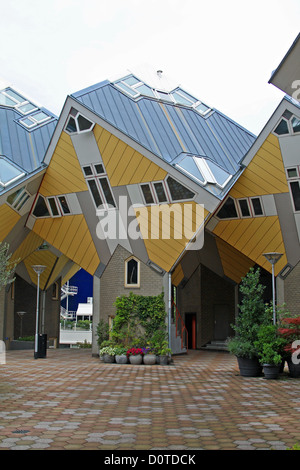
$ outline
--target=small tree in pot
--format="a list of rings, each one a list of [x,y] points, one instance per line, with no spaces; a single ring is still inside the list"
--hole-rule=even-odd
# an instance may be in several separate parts
[[[264,373],[266,379],[276,379],[279,374],[280,368],[283,358],[284,347],[286,343],[284,339],[278,335],[277,326],[272,324],[265,325],[264,324],[259,327],[257,336],[258,338],[255,344],[260,363],[262,364]]]
[[[239,309],[239,313],[237,317],[236,322],[232,327],[235,332],[235,337],[229,339],[228,343],[228,350],[237,357],[241,375],[244,376],[258,376],[262,373],[262,368],[259,362],[257,353],[254,342],[258,340],[257,335],[259,326],[267,321],[268,314],[266,314],[263,298],[263,294],[265,287],[261,284],[259,279],[260,275],[260,269],[251,268],[247,275],[243,278],[240,287],[240,291],[243,296]]]

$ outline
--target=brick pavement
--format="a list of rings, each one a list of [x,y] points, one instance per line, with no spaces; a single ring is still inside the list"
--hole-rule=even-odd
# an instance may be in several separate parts
[[[286,370],[278,380],[267,380],[263,378],[245,378],[240,376],[235,358],[224,352],[192,351],[187,355],[174,357],[173,364],[166,366],[142,366],[104,364],[87,349],[49,349],[46,358],[34,360],[32,351],[7,351],[5,364],[0,365],[0,450],[52,449],[61,450],[167,450],[225,450],[252,449],[281,450],[300,443],[300,381],[289,377]]]

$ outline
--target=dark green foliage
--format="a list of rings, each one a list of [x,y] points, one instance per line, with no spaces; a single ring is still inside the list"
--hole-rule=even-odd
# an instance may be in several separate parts
[[[164,300],[164,293],[157,296],[147,296],[137,295],[131,292],[128,296],[124,295],[117,298],[115,303],[116,307],[116,314],[113,325],[112,338],[118,343],[122,343],[128,345],[132,345],[137,341],[140,346],[145,346],[156,331],[165,330],[165,320],[166,316]]]
[[[257,352],[254,344],[257,339],[258,330],[260,325],[270,322],[270,311],[266,309],[263,299],[263,294],[265,287],[260,282],[260,269],[251,268],[247,275],[243,279],[240,286],[240,291],[243,295],[241,303],[239,306],[239,313],[237,317],[236,322],[232,327],[236,333],[235,337],[229,340],[228,344],[228,348],[231,353],[241,357],[246,357],[250,358],[257,357]]]

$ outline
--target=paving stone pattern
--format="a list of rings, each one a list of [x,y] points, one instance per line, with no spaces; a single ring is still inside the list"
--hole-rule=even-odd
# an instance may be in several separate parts
[[[236,359],[226,352],[192,351],[187,355],[175,356],[172,364],[165,366],[143,366],[104,364],[87,349],[59,349],[47,351],[47,358],[34,360],[32,351],[7,351],[6,364],[0,366],[0,450],[27,450],[31,449],[50,450],[94,449],[111,450],[253,450],[281,450],[300,443],[300,384],[299,379],[290,378],[286,369],[278,380],[267,380],[263,378],[244,378],[239,375]]]

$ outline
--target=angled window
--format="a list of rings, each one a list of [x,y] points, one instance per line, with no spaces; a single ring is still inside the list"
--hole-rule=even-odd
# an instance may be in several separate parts
[[[43,196],[39,195],[35,204],[34,210],[33,211],[33,215],[36,217],[49,217],[50,215],[46,202]]]
[[[141,188],[146,205],[147,204],[153,204],[154,202],[154,200],[151,189],[150,184],[143,184],[142,183]]]
[[[70,209],[67,200],[65,196],[58,196],[58,200],[60,205],[60,207],[64,215],[70,214]]]
[[[240,210],[242,217],[250,217],[251,215],[247,199],[241,199],[238,201],[239,203]]]
[[[25,187],[22,187],[7,197],[7,203],[12,206],[15,210],[20,211],[30,197],[30,195],[27,191]]]
[[[95,205],[97,209],[102,207],[103,205],[103,201],[102,201],[99,189],[95,179],[88,179],[87,182]]]
[[[69,117],[68,117],[65,129],[69,134],[81,133],[88,132],[92,130],[94,126],[94,123],[75,110],[76,109],[72,108]]]
[[[47,199],[50,209],[52,217],[59,217],[61,215],[57,205],[56,198],[54,197],[48,197],[48,199]]]
[[[295,182],[290,182],[290,187],[293,200],[294,206],[295,211],[300,211],[300,181],[293,181]]]
[[[134,257],[132,257],[125,261],[125,287],[140,287],[140,262]]]
[[[236,209],[235,202],[231,197],[228,197],[227,199],[217,214],[217,217],[221,219],[225,219],[238,218],[238,214]]]
[[[300,167],[292,167],[286,169],[287,178],[289,185],[291,198],[293,203],[294,209],[296,212],[300,211]]]
[[[175,201],[189,199],[193,199],[195,195],[195,193],[194,193],[177,181],[170,176],[168,176],[167,180],[167,184],[169,189],[172,201]]]
[[[2,157],[0,157],[0,187],[6,187],[17,180],[21,177],[25,175],[25,173],[20,170],[13,164],[9,162],[9,161]]]
[[[259,197],[255,197],[257,198],[251,198],[252,207],[254,212],[255,216],[258,216],[263,215],[263,212],[261,200]]]
[[[115,202],[109,182],[107,176],[98,176],[101,175],[106,175],[105,170],[103,163],[94,163],[82,167],[85,178],[95,205],[96,209],[104,209],[115,208],[116,206]]]
[[[284,119],[282,119],[277,126],[274,131],[277,135],[282,135],[289,134],[288,122]]]
[[[295,117],[294,116],[292,120],[291,120],[293,132],[296,133],[300,132],[300,119]]]
[[[162,203],[163,202],[167,202],[167,198],[164,187],[163,182],[157,182],[153,183],[158,201],[158,202]]]

